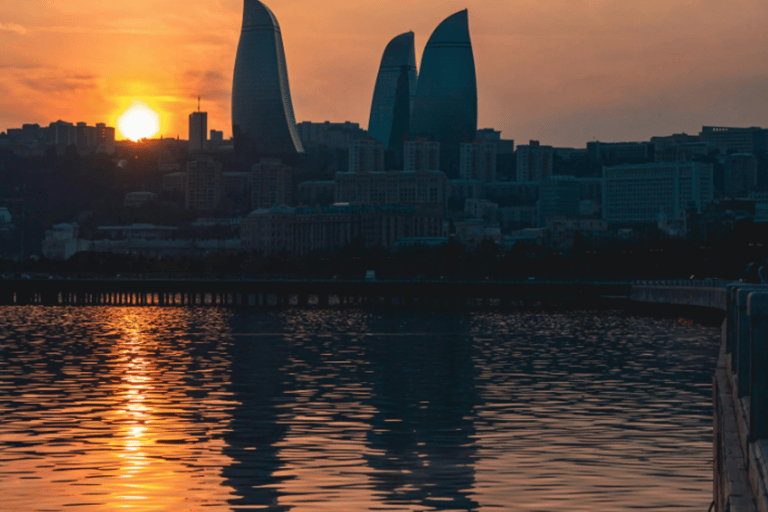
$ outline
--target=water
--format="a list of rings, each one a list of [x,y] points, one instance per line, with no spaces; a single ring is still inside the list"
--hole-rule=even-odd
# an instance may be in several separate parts
[[[70,308],[0,307],[0,509],[12,511],[182,510],[356,511],[361,510],[594,511],[661,510],[706,511],[711,499],[711,378],[718,346],[718,330],[677,320],[631,317],[619,312],[546,314],[520,313],[431,314],[340,311],[240,312],[214,308]]]

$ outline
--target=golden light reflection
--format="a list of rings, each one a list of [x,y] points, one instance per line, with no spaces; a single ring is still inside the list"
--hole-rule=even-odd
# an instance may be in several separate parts
[[[185,414],[189,404],[185,403],[186,397],[176,394],[176,373],[167,371],[162,364],[163,358],[156,356],[164,344],[149,332],[158,320],[156,311],[126,309],[115,315],[112,331],[119,336],[113,352],[120,381],[114,388],[115,405],[108,422],[114,426],[111,444],[116,477],[109,489],[108,506],[110,510],[152,511],[159,510],[189,510],[189,501],[207,502],[209,510],[225,510],[224,505],[218,506],[211,503],[211,497],[203,489],[200,482],[201,472],[205,474],[206,482],[216,484],[217,476],[195,467],[201,459],[200,447],[184,433],[188,431]],[[177,354],[176,362],[186,365],[185,354]],[[211,467],[217,467],[230,461],[218,461]]]
[[[146,138],[150,138],[159,133],[161,128],[160,119],[160,114],[154,110],[142,100],[134,100],[132,104],[117,118],[117,127],[121,135],[126,138],[136,141]]]

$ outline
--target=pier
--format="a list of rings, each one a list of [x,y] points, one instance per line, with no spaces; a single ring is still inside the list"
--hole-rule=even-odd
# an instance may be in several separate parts
[[[410,280],[396,281],[310,280],[203,280],[105,279],[7,279],[0,281],[0,305],[158,306],[162,307],[183,306],[270,307],[310,307],[314,308],[343,307],[430,309],[502,309],[523,306],[538,306],[576,304],[585,306],[601,304],[606,301],[629,300],[631,283],[508,281],[436,281]]]

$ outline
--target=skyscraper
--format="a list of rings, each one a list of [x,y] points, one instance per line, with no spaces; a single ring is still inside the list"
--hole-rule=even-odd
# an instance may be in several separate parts
[[[458,174],[458,147],[460,143],[471,142],[475,139],[477,128],[477,89],[474,59],[469,33],[467,9],[446,18],[433,32],[424,50],[410,125],[410,138],[423,137],[441,143],[441,160],[450,176]]]
[[[402,136],[407,132],[410,119],[410,114],[416,94],[417,82],[417,73],[413,32],[408,32],[397,36],[390,41],[383,54],[376,82],[369,121],[368,132],[371,137],[389,145],[394,126],[402,133],[394,135],[398,145],[402,144]],[[396,101],[398,97],[408,98],[407,102],[395,113]]]
[[[232,95],[232,111],[233,133],[236,150],[243,155],[270,155],[302,153],[303,149],[296,125],[290,94],[286,63],[280,27],[272,11],[258,0],[244,0],[244,13],[241,34],[235,64]]]
[[[199,111],[189,114],[189,152],[200,152],[206,149],[207,137],[207,112],[202,112]]]

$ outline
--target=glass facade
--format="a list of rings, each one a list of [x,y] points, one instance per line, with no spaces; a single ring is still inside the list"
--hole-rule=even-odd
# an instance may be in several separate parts
[[[235,64],[232,95],[232,121],[236,149],[240,152],[258,154],[291,154],[304,152],[296,125],[291,99],[284,51],[280,27],[272,11],[258,0],[245,0],[242,29]]]
[[[410,138],[423,137],[441,143],[441,147],[455,146],[458,153],[458,144],[474,140],[477,129],[477,89],[474,59],[469,33],[467,9],[446,18],[433,32],[423,53],[415,101],[411,117],[410,130]]]
[[[385,49],[381,62],[376,82],[369,121],[368,132],[371,137],[388,145],[392,130],[393,124],[399,124],[395,118],[395,104],[398,93],[407,95],[410,99],[405,114],[409,119],[415,97],[417,85],[417,71],[415,53],[414,32],[407,32],[392,39]],[[404,71],[408,77],[404,84],[399,78]],[[399,82],[401,91],[397,91]],[[404,85],[407,91],[402,91]]]

